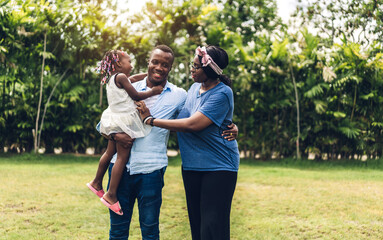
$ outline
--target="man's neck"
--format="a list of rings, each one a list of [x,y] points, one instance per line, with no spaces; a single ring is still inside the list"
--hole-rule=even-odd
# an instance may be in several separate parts
[[[152,88],[157,85],[154,85],[147,77],[146,79],[146,83],[147,87]],[[166,87],[165,86],[167,82],[167,80],[166,80],[160,84],[162,87]]]

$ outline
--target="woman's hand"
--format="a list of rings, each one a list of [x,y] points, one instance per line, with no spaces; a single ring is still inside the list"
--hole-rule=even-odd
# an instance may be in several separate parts
[[[137,105],[137,110],[139,111],[141,119],[142,120],[151,115],[151,114],[149,110],[146,106],[144,102],[142,101],[138,101],[134,103]]]
[[[234,123],[230,123],[232,124],[228,125],[228,128],[231,128],[227,130],[224,130],[222,136],[226,136],[224,138],[228,140],[228,141],[232,141],[235,140],[238,135],[238,128]]]

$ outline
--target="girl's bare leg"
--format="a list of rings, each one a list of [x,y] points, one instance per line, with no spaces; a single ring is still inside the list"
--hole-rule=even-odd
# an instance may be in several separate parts
[[[103,178],[109,166],[111,160],[113,156],[116,152],[116,144],[114,141],[110,140],[108,142],[107,148],[103,155],[101,156],[95,178],[90,183],[91,186],[97,190],[100,190],[104,188],[102,186]]]
[[[124,146],[116,142],[117,155],[117,159],[112,169],[110,183],[108,191],[106,192],[103,198],[112,205],[118,201],[117,196],[117,192],[118,186],[122,176],[124,170],[129,158],[131,147],[127,148],[123,147]]]

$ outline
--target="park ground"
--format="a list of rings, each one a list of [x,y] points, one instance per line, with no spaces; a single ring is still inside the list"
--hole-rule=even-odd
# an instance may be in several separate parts
[[[231,240],[275,239],[383,239],[383,173],[380,160],[369,160],[365,162],[347,161],[331,162],[327,161],[317,162],[306,160],[298,161],[291,159],[257,162],[242,159],[231,214]],[[107,239],[109,226],[108,210],[84,185],[93,178],[98,164],[98,156],[54,155],[38,155],[28,154],[18,155],[2,154],[0,158],[0,240],[41,239]],[[169,165],[165,174],[165,183],[160,220],[161,239],[169,240],[190,239],[186,207],[180,169],[181,160],[178,156],[169,159]],[[130,231],[131,239],[141,239],[137,210],[135,210]]]

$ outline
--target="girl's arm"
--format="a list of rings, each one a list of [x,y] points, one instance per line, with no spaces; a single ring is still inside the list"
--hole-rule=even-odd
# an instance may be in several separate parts
[[[146,124],[152,123],[154,127],[155,126],[167,129],[174,131],[185,132],[191,132],[200,131],[204,129],[213,123],[209,118],[200,112],[197,112],[188,118],[182,119],[167,120],[165,119],[150,119],[146,121]],[[138,107],[136,108],[140,111],[141,119],[145,119],[146,117],[150,116],[150,111],[142,101],[136,103]]]
[[[147,75],[147,73],[138,73],[140,74],[136,74],[129,77],[131,83],[133,83],[143,80]]]
[[[124,74],[118,74],[115,79],[117,87],[122,88],[126,89],[125,90],[128,94],[133,100],[137,101],[145,99],[154,95],[160,94],[162,92],[163,88],[162,86],[156,86],[151,89],[151,90],[144,92],[140,92],[136,91],[136,90],[129,81],[126,75]]]

